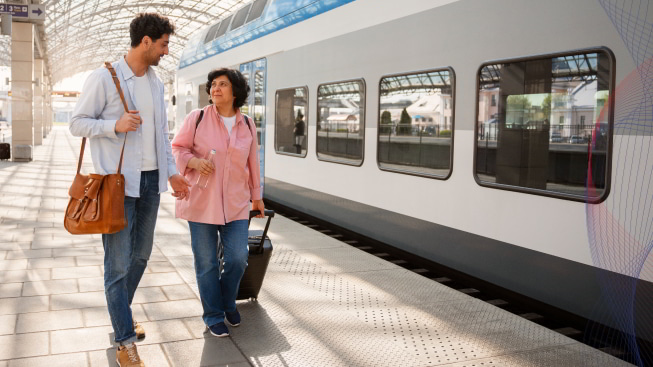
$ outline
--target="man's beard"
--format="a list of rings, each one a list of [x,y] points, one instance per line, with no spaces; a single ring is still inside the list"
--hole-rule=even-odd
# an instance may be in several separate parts
[[[158,66],[159,62],[161,58],[160,55],[154,53],[149,61],[149,65],[154,66]]]

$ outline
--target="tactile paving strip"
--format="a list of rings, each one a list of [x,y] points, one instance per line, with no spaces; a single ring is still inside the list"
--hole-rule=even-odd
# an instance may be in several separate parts
[[[233,340],[254,366],[442,366],[617,366],[629,364],[477,299],[473,298],[354,248],[343,247],[321,248],[317,242],[315,248],[283,246],[275,248],[258,302],[238,303],[244,323],[232,333]]]

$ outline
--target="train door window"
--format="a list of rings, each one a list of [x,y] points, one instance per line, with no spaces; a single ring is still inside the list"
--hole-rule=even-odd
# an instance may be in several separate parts
[[[318,85],[317,106],[317,137],[316,150],[318,159],[328,161],[360,166],[363,161],[365,122],[365,83],[363,79],[347,81]]]
[[[377,146],[377,158],[380,169],[397,172],[443,179],[449,177],[452,165],[452,147],[454,92],[454,74],[452,69],[439,69],[428,71],[387,76],[380,79],[379,102],[379,118]]]
[[[254,121],[259,132],[258,136],[258,140],[259,146],[263,144],[264,129],[265,111],[265,69],[257,69],[254,73],[254,89],[254,103],[253,107],[254,117]]]
[[[307,150],[307,125],[306,120],[308,105],[308,87],[299,87],[280,90],[276,91],[275,106],[275,149],[277,153],[305,157]]]
[[[266,97],[266,59],[261,59],[246,63],[240,65],[240,71],[246,79],[250,88],[250,93],[248,99],[241,108],[241,112],[246,114],[251,117],[256,127],[257,140],[259,145],[259,155],[261,186],[264,184],[265,172],[265,138],[266,130],[265,125],[266,117],[265,113]]]
[[[475,156],[475,178],[480,185],[593,203],[603,201],[609,192],[609,186],[613,116],[612,97],[614,90],[614,55],[604,47],[542,56],[488,63],[481,66],[478,73],[478,93]],[[497,105],[485,104],[488,95],[496,96]],[[585,117],[593,123],[585,123]]]

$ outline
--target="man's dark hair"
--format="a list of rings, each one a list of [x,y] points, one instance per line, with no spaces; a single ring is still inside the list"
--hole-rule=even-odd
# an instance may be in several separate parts
[[[168,18],[154,13],[142,13],[133,19],[130,25],[130,30],[131,46],[136,47],[141,43],[144,36],[149,36],[154,43],[165,34],[171,35],[174,34],[175,28]]]
[[[205,88],[206,91],[209,96],[209,103],[213,104],[210,95],[211,83],[217,78],[223,75],[226,75],[232,86],[232,91],[235,98],[233,104],[235,109],[243,106],[250,92],[250,88],[245,78],[241,72],[237,70],[225,68],[221,68],[210,71],[208,75],[208,81]]]

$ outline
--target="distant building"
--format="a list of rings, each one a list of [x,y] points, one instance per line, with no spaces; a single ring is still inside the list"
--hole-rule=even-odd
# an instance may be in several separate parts
[[[52,98],[53,118],[55,122],[69,123],[76,103],[79,97],[80,92],[68,91],[52,91]]]
[[[327,117],[327,125],[330,131],[336,132],[345,130],[349,132],[359,132],[359,123],[357,115],[349,114],[334,114]]]
[[[438,130],[450,130],[453,124],[452,117],[452,99],[450,95],[435,93],[436,94],[423,95],[412,104],[405,109],[411,117],[413,125],[422,126],[436,126]]]

